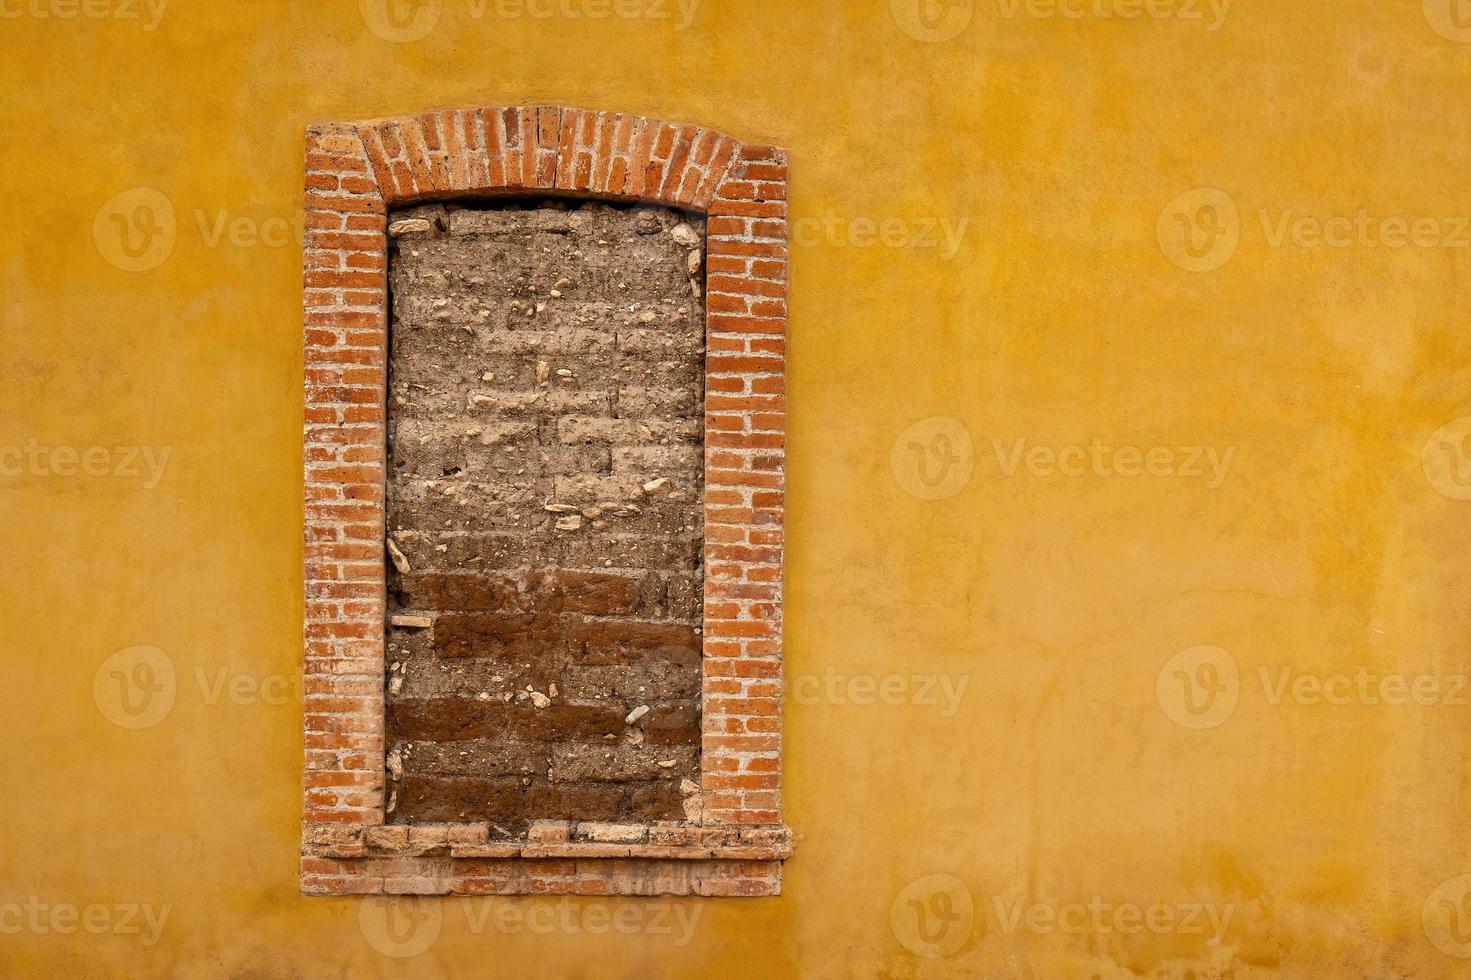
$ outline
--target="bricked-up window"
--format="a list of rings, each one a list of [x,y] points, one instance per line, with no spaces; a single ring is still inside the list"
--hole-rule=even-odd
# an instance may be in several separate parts
[[[315,124],[307,132],[304,254],[305,742],[301,882],[304,893],[777,895],[792,838],[781,817],[781,696],[786,412],[787,168],[785,152],[699,127],[620,113],[538,105],[447,110],[372,122]]]
[[[704,373],[703,220],[668,209],[533,202],[494,209],[422,207],[390,215],[391,330],[387,520],[394,566],[389,572],[388,811],[392,822],[488,822],[507,836],[523,834],[536,818],[629,822],[678,821],[698,816]]]

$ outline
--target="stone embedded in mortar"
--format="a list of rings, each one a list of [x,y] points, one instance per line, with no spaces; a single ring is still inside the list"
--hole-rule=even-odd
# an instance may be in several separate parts
[[[388,234],[395,239],[413,235],[428,234],[431,230],[431,225],[429,221],[417,218],[412,218],[392,222],[388,227]]]
[[[397,571],[403,574],[407,574],[412,571],[407,559],[395,541],[391,537],[386,539],[386,545],[387,551],[394,566]]]

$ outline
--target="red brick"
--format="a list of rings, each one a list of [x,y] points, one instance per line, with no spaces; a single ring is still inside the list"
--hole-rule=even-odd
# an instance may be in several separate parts
[[[306,372],[307,547],[308,763],[305,826],[350,828],[381,825],[382,733],[381,698],[383,584],[382,485],[385,258],[382,237],[387,205],[455,190],[542,186],[656,198],[709,211],[707,546],[705,685],[708,718],[719,732],[702,738],[707,770],[705,819],[720,826],[745,827],[779,823],[780,600],[785,412],[786,157],[777,147],[741,144],[712,131],[620,114],[540,106],[445,111],[371,125],[314,127],[308,136],[305,169],[308,240],[304,256]],[[761,846],[725,848],[731,858],[692,875],[674,874],[682,860],[657,848],[635,860],[591,859],[587,877],[571,861],[456,859],[449,871],[403,855],[395,866],[308,852],[303,859],[302,889],[312,894],[351,894],[395,889],[488,894],[515,892],[622,894],[634,890],[722,895],[774,894],[780,891],[780,861],[761,860]],[[343,303],[361,310],[310,310]]]

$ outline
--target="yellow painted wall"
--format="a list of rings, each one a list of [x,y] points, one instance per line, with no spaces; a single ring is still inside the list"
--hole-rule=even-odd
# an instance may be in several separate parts
[[[0,819],[0,976],[629,977],[1439,978],[1471,975],[1469,690],[1468,442],[1470,411],[1471,36],[1446,0],[1071,0],[1067,16],[1038,0],[936,0],[925,20],[913,0],[700,0],[685,17],[675,0],[558,1],[548,15],[456,0],[409,15],[401,42],[369,0],[185,2],[0,0],[0,700],[7,740]],[[418,956],[384,956],[383,908],[298,896],[301,354],[299,245],[282,230],[299,209],[306,122],[535,99],[690,120],[793,152],[786,806],[800,841],[781,899],[745,901],[478,900],[412,910],[440,931]],[[174,233],[171,252],[127,258],[114,219],[147,218]],[[153,667],[160,717],[127,715],[112,672],[146,681]],[[1297,219],[1334,219],[1328,245]],[[118,905],[164,915],[160,934]],[[1190,446],[1216,454],[1196,477]]]

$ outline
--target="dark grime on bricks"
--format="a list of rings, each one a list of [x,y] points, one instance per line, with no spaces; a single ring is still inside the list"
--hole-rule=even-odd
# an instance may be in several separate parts
[[[387,819],[393,823],[481,822],[514,837],[536,819],[641,822],[699,819],[705,337],[703,219],[660,207],[529,200],[496,207],[431,205],[389,215],[391,312],[388,401]]]

